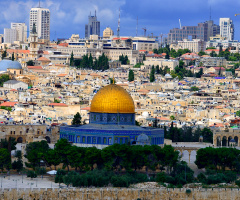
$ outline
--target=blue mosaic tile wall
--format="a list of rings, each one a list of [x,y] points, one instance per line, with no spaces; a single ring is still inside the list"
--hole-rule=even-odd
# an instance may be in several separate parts
[[[126,144],[130,142],[132,144],[136,141],[138,136],[143,133],[144,134],[148,135],[151,145],[157,145],[164,144],[164,130],[160,129],[152,130],[145,130],[143,129],[142,131],[138,130],[106,130],[86,129],[82,129],[78,127],[60,127],[60,138],[65,138],[71,142],[76,143],[86,144],[90,144],[111,145],[115,143],[122,144]]]
[[[131,114],[113,113],[90,113],[90,123],[99,124],[111,124],[128,125],[135,125],[135,114]]]

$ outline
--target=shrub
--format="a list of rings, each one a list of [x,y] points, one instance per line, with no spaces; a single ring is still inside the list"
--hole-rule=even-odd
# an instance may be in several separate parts
[[[202,183],[206,183],[207,179],[205,175],[202,173],[200,173],[197,177],[198,181]]]
[[[191,190],[189,189],[187,189],[186,192],[186,194],[191,194]]]
[[[227,183],[234,182],[237,178],[237,176],[235,172],[231,171],[227,171],[226,173],[225,171],[225,179]]]
[[[218,173],[220,174],[213,175],[209,175],[207,179],[207,184],[215,184],[222,183],[226,183],[225,176],[223,173]]]
[[[236,180],[235,183],[239,188],[240,186],[240,180]]]
[[[158,172],[156,179],[157,182],[162,183],[166,182],[166,174],[163,172],[159,173]]]
[[[37,174],[33,171],[29,170],[28,172],[27,170],[27,177],[36,178],[37,176]]]

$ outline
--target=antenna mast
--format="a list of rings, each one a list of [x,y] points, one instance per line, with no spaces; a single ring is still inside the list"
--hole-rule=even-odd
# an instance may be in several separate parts
[[[41,8],[40,5],[40,0],[39,1],[39,8]]]
[[[119,17],[118,22],[117,35],[119,38],[120,34],[120,7],[119,10]]]
[[[136,32],[136,37],[138,34],[138,15],[137,17],[137,21]]]
[[[210,7],[210,21],[211,19],[211,5]]]

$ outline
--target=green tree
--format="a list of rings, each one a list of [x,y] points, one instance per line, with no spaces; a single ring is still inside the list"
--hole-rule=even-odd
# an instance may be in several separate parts
[[[70,66],[74,66],[74,58],[73,51],[72,51],[70,59]]]
[[[17,159],[17,161],[14,161],[12,164],[12,168],[16,170],[18,171],[16,172],[20,172],[23,168],[22,155],[21,151],[17,150],[19,151],[16,151],[15,156]]]
[[[60,184],[63,183],[64,183],[64,176],[66,175],[66,171],[61,169],[58,169],[55,177],[55,183],[59,183],[59,187],[60,187]]]
[[[144,53],[143,55],[143,61],[147,60],[146,59],[146,57]]]
[[[4,82],[9,81],[7,80],[11,80],[10,79],[9,75],[5,74],[4,74],[0,76],[0,86],[2,87]]]
[[[67,139],[60,139],[55,145],[55,149],[54,149],[58,155],[59,155],[61,159],[61,163],[63,163],[63,168],[67,167],[69,172],[70,159],[69,161],[70,150],[72,146],[68,141]]]
[[[128,76],[128,80],[129,82],[134,81],[134,74],[133,70],[130,69],[129,72]]]
[[[26,62],[27,66],[34,66],[34,64],[33,60],[30,60]]]
[[[206,53],[202,51],[201,51],[197,54],[200,56],[206,55]]]
[[[7,53],[5,49],[2,53],[2,60],[7,57]]]
[[[155,80],[155,70],[153,65],[151,70],[150,77],[150,82],[154,82]]]
[[[14,54],[13,52],[11,60],[14,61]]]
[[[72,125],[81,125],[81,120],[82,118],[79,112],[77,112],[74,116],[73,120],[72,121]]]
[[[61,162],[61,158],[59,154],[53,149],[49,149],[44,156],[45,161],[44,159],[44,161],[48,164],[46,165],[50,166],[50,169],[52,169],[51,166],[53,165],[55,168],[56,171],[56,166],[60,164]]]
[[[239,116],[240,118],[240,110],[236,112],[236,116]]]
[[[195,86],[192,86],[190,90],[193,91],[199,91],[199,88]]]
[[[11,167],[11,159],[10,154],[8,150],[4,148],[1,148],[0,151],[0,169],[3,171],[5,169],[9,170]]]
[[[28,160],[28,163],[26,163],[26,166],[35,169],[36,167],[40,167],[40,161],[45,159],[44,157],[48,151],[49,149],[49,147],[47,141],[43,140],[40,142],[34,142],[27,144],[26,148],[26,152],[25,156]]]
[[[170,117],[170,120],[175,120],[175,118],[172,114]]]

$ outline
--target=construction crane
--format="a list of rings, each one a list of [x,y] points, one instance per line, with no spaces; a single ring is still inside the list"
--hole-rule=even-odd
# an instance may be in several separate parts
[[[239,15],[240,15],[240,12],[239,14],[235,14],[235,17]]]
[[[144,37],[146,37],[146,31],[147,31],[146,27],[141,29],[145,30],[144,31]]]
[[[179,20],[180,30],[182,27],[180,18]]]
[[[161,41],[161,49],[162,47],[162,40],[164,35],[168,35],[169,34],[165,34],[161,33],[160,35]]]

